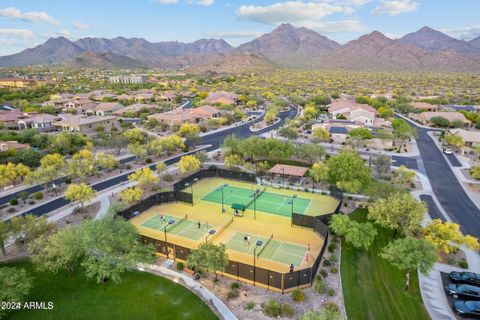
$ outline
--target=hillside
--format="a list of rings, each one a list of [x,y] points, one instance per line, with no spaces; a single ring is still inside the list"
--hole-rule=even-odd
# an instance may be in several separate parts
[[[116,69],[126,69],[143,68],[147,67],[147,65],[138,61],[125,56],[115,54],[110,52],[100,53],[91,52],[87,51],[73,58],[66,60],[63,64],[63,66],[71,68],[93,68]]]

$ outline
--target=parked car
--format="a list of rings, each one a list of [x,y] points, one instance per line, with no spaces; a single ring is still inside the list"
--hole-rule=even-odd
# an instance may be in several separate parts
[[[447,155],[452,155],[453,154],[453,150],[449,148],[445,148],[447,149],[444,149],[444,153]]]
[[[454,272],[450,272],[449,277],[452,282],[457,283],[463,283],[480,286],[480,274],[475,273],[471,272],[458,272],[452,271]]]
[[[447,293],[453,297],[454,299],[463,298],[461,299],[476,300],[480,300],[480,287],[478,287],[466,284],[452,284],[454,283],[446,285],[446,289]]]
[[[456,313],[462,317],[465,317],[476,318],[480,319],[480,301],[468,301],[458,300],[453,303],[453,308]]]

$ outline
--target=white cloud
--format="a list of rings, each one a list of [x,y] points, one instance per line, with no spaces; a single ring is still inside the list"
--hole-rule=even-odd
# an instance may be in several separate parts
[[[73,25],[74,28],[78,30],[86,30],[91,29],[91,26],[89,24],[81,22],[75,22]]]
[[[161,4],[165,4],[167,5],[171,4],[175,4],[178,3],[178,0],[157,0],[155,1]]]
[[[70,35],[70,31],[66,29],[63,29],[59,30],[56,34],[56,35],[64,37],[69,37]]]
[[[34,33],[30,30],[26,29],[0,29],[0,35],[5,36],[9,36],[21,38],[26,39],[30,39],[34,37]]]
[[[480,25],[472,25],[474,26],[469,26],[461,28],[445,29],[440,29],[440,31],[445,33],[455,38],[466,40],[470,40],[480,36]]]
[[[403,13],[412,12],[417,11],[418,3],[411,0],[382,0],[379,6],[374,9],[373,14],[380,15],[387,15],[394,16]]]
[[[315,31],[322,34],[338,33],[355,32],[359,32],[366,31],[369,29],[358,20],[351,19],[353,20],[324,21],[318,21],[308,22],[301,25]]]
[[[200,5],[206,6],[210,6],[214,4],[215,0],[196,0],[198,1],[193,1],[196,3]]]
[[[206,34],[211,37],[218,38],[222,38],[226,39],[231,38],[255,38],[260,36],[264,33],[260,32],[254,31],[233,31],[231,32],[211,32]]]
[[[317,20],[323,17],[337,13],[349,14],[353,12],[352,8],[348,6],[338,5],[328,3],[293,1],[289,1],[285,2],[280,2],[267,6],[243,5],[237,10],[236,15],[239,19],[252,21],[267,24],[277,24],[287,22],[291,23]]]
[[[11,7],[0,9],[0,17],[4,17],[13,20],[20,20],[30,22],[41,22],[50,24],[54,25],[58,25],[58,21],[57,21],[51,16],[45,12],[25,12],[23,13],[18,9]]]

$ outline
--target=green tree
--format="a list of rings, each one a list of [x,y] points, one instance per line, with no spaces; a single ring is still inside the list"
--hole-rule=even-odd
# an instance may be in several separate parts
[[[219,280],[217,272],[223,272],[228,264],[229,258],[226,252],[226,246],[223,244],[216,245],[208,242],[200,244],[197,248],[191,251],[187,258],[187,264],[192,267],[195,267],[196,270],[213,270],[215,274],[215,281]]]
[[[144,142],[145,138],[145,136],[141,130],[137,128],[133,128],[133,129],[126,130],[123,134],[123,136],[127,139],[129,143],[138,143],[140,144]]]
[[[88,278],[96,279],[98,283],[105,282],[111,279],[115,282],[121,281],[121,274],[130,269],[132,265],[139,263],[152,263],[154,259],[154,246],[146,246],[142,243],[135,227],[127,221],[117,217],[106,217],[99,220],[88,220],[77,226],[63,229],[60,236],[45,238],[41,246],[37,244],[32,260],[39,264],[42,269],[56,271],[63,269],[71,271],[81,267]],[[69,240],[64,244],[58,243],[65,239]],[[73,233],[68,236],[62,233]],[[77,242],[72,240],[77,237]]]
[[[90,176],[96,173],[95,159],[93,154],[90,150],[84,149],[74,154],[71,159],[67,162],[67,173],[74,177],[78,177],[83,183],[89,175]]]
[[[464,245],[470,249],[478,251],[480,248],[478,240],[476,238],[469,235],[464,236],[460,230],[460,226],[458,224],[449,222],[443,222],[439,219],[433,219],[426,227],[422,228],[422,232],[426,240],[432,243],[436,249],[446,254],[449,254],[458,250],[458,246]]]
[[[340,214],[336,214],[331,217],[330,224],[330,229],[336,234],[344,237],[347,242],[356,248],[361,249],[368,249],[372,243],[377,234],[376,228],[370,222],[361,223],[351,220],[349,216]]]
[[[358,154],[358,153],[352,150],[342,150],[341,152],[327,160],[327,164],[329,168],[329,182],[334,185],[335,185],[340,189],[350,193],[354,193],[358,192],[367,186],[371,179],[370,174],[370,169],[366,167],[362,158]]]
[[[149,167],[145,167],[145,168],[140,169],[129,175],[128,179],[131,181],[135,181],[139,183],[138,184],[142,189],[146,189],[156,184],[160,181],[159,179]]]
[[[179,162],[178,163],[178,167],[182,174],[191,173],[197,171],[201,168],[201,162],[195,156],[189,155],[185,155],[187,156],[182,156]]]
[[[450,125],[450,121],[444,117],[440,116],[435,116],[430,119],[430,123],[438,127],[447,127]]]
[[[405,238],[401,238],[389,243],[382,251],[380,256],[402,271],[406,272],[406,283],[405,290],[407,291],[409,286],[410,272],[414,271],[418,269],[421,273],[426,274],[430,271],[439,258],[434,246],[431,243],[424,239],[419,239],[409,237]]]
[[[391,157],[387,155],[378,155],[375,160],[374,162],[375,170],[379,175],[389,174],[391,169]]]
[[[394,139],[400,146],[410,139],[414,138],[418,135],[417,134],[416,130],[410,126],[409,125],[405,120],[401,119],[394,119],[392,122],[393,131],[393,135]]]
[[[128,151],[139,159],[139,160],[144,161],[148,156],[148,151],[146,147],[145,146],[138,143],[130,143],[132,144],[128,144],[127,147]]]
[[[301,144],[295,148],[294,154],[300,159],[305,160],[312,166],[315,162],[320,161],[325,157],[326,153],[326,151],[324,147],[318,144]]]
[[[84,183],[79,183],[81,184],[69,184],[66,191],[64,195],[66,200],[75,201],[79,201],[81,204],[82,209],[84,207],[84,203],[95,198],[96,194],[96,191],[90,186]]]
[[[103,153],[98,153],[96,156],[96,162],[97,164],[101,169],[112,170],[116,169],[119,165],[119,161],[112,155]]]
[[[417,232],[420,228],[420,224],[427,210],[425,203],[417,201],[413,196],[408,193],[404,193],[400,194],[395,194],[384,199],[380,199],[370,205],[369,208],[368,219],[374,221],[378,224],[386,228],[393,230],[395,235],[398,230],[408,235],[411,235]]]
[[[20,303],[24,301],[29,294],[32,287],[32,279],[27,273],[24,269],[20,269],[12,267],[0,267],[0,302],[11,302]],[[7,308],[0,308],[0,319],[7,315]]]
[[[199,142],[201,141],[201,139],[199,135],[200,131],[200,128],[195,124],[184,123],[180,128],[178,132],[178,136],[185,138],[187,143],[194,145]]]
[[[143,190],[140,187],[136,186],[135,187],[129,188],[122,190],[119,194],[119,196],[122,202],[129,206],[140,200],[143,194]]]
[[[11,234],[14,239],[16,244],[22,247],[31,243],[37,238],[50,233],[55,227],[54,223],[49,222],[45,216],[38,218],[30,214],[23,216],[17,216],[11,219],[10,228]]]
[[[328,130],[320,127],[318,128],[316,128],[313,132],[313,137],[318,140],[321,141],[325,141],[323,142],[329,141],[330,137],[330,134]]]
[[[444,139],[447,144],[448,145],[455,148],[456,149],[461,149],[464,145],[464,141],[462,137],[461,136],[450,133],[446,133],[444,136]]]
[[[358,137],[364,140],[371,139],[373,138],[371,131],[365,128],[355,128],[351,130],[350,130],[348,134],[351,137]]]
[[[320,182],[327,181],[329,174],[329,169],[327,165],[325,163],[321,162],[317,162],[312,165],[313,166],[309,169],[310,175],[314,181],[318,183]]]
[[[403,165],[401,165],[398,169],[393,172],[392,182],[400,186],[411,183],[415,177],[416,175],[415,171],[411,170],[410,170]]]

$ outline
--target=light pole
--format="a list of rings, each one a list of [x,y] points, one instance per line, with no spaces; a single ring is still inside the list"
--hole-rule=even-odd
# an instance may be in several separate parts
[[[221,188],[222,199],[221,197],[222,200],[221,202],[222,204],[222,213],[226,212],[225,211],[224,204],[224,188],[229,186],[227,185],[229,184],[225,184],[221,186],[219,190],[218,188],[217,191],[220,191]]]
[[[185,183],[185,187],[186,187],[190,186],[191,188],[192,202],[192,206],[194,205],[193,196],[194,198],[193,188],[193,184],[198,181],[198,178],[196,178],[190,183]]]
[[[256,246],[255,246],[253,254],[254,259],[253,268],[254,266],[253,273],[253,284],[255,287],[256,273],[256,252],[257,248],[259,248],[263,243],[263,241],[261,240],[257,240],[256,242]]]
[[[169,252],[167,242],[167,228],[169,225],[173,225],[175,222],[176,221],[172,219],[168,221],[168,225],[165,225],[164,228],[164,232],[165,244],[167,259],[169,258]]]
[[[292,199],[287,203],[290,204],[291,204],[291,227],[293,224],[292,222],[294,210],[294,199],[298,197],[297,196],[295,193],[292,197]]]
[[[256,189],[256,191],[254,193],[254,220],[256,220],[256,201],[257,195],[260,189]]]
[[[283,183],[283,188],[285,188],[285,169],[286,168],[282,167],[283,174],[282,175],[283,182],[282,185]]]

